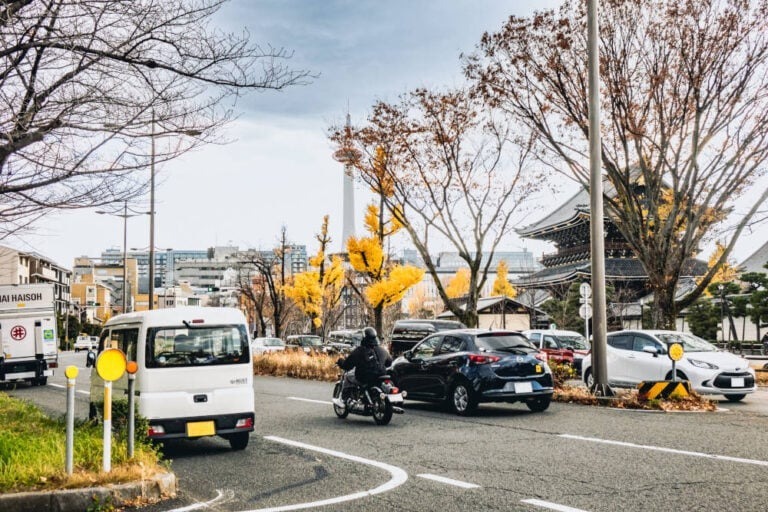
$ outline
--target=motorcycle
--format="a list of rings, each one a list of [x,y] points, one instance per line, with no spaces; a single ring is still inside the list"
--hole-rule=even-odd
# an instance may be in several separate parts
[[[334,388],[332,401],[335,414],[342,419],[346,418],[350,413],[365,416],[372,416],[377,425],[387,425],[394,414],[403,414],[404,410],[400,407],[406,395],[405,391],[401,391],[394,384],[389,375],[384,375],[378,378],[376,385],[365,387],[357,385],[350,389],[348,397],[342,398],[342,391],[344,379],[343,371]]]

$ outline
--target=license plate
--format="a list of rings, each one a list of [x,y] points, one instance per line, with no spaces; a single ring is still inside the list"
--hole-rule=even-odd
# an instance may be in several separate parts
[[[731,380],[731,387],[736,388],[745,387],[745,381],[743,377],[738,378],[732,377]]]
[[[210,436],[215,435],[215,425],[214,421],[207,421],[203,422],[193,422],[187,423],[186,428],[187,436],[191,437]]]
[[[515,393],[530,393],[533,391],[531,382],[517,382],[519,383],[514,383]]]
[[[403,399],[402,394],[388,394],[387,396],[390,403],[403,403]]]

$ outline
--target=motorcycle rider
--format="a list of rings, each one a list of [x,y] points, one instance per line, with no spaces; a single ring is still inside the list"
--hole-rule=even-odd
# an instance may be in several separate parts
[[[363,331],[363,338],[360,345],[353,350],[346,359],[340,357],[336,363],[345,371],[342,389],[342,399],[347,399],[354,386],[371,386],[376,384],[376,379],[382,375],[386,374],[386,368],[392,364],[392,358],[386,349],[380,346],[376,331],[373,327],[366,327]]]

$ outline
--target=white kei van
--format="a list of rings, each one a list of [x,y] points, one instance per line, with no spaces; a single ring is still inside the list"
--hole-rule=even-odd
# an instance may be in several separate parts
[[[135,390],[139,414],[149,420],[149,437],[153,439],[192,438],[217,435],[227,439],[234,450],[242,450],[247,446],[250,432],[254,430],[255,413],[254,406],[253,371],[246,320],[241,312],[233,308],[185,307],[129,313],[113,317],[105,324],[99,340],[98,353],[107,348],[120,348],[126,355],[128,360],[137,362]],[[92,417],[100,414],[104,396],[103,381],[93,367],[90,382],[90,413]],[[113,399],[122,399],[127,393],[127,374],[113,383]],[[93,365],[95,354],[89,352],[88,367]]]

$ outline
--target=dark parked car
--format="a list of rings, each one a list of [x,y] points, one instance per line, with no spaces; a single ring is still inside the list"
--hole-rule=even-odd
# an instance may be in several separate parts
[[[493,331],[474,329],[460,329],[433,334],[395,360],[391,368],[391,374],[397,386],[406,391],[409,399],[432,401],[444,401],[457,414],[464,415],[472,413],[480,402],[525,402],[528,408],[536,413],[548,409],[553,392],[553,378],[544,353],[535,348],[525,336],[516,331]]]
[[[395,356],[413,348],[417,343],[429,335],[440,331],[465,328],[466,326],[460,322],[447,320],[425,319],[403,319],[395,322],[390,338],[390,352]]]

